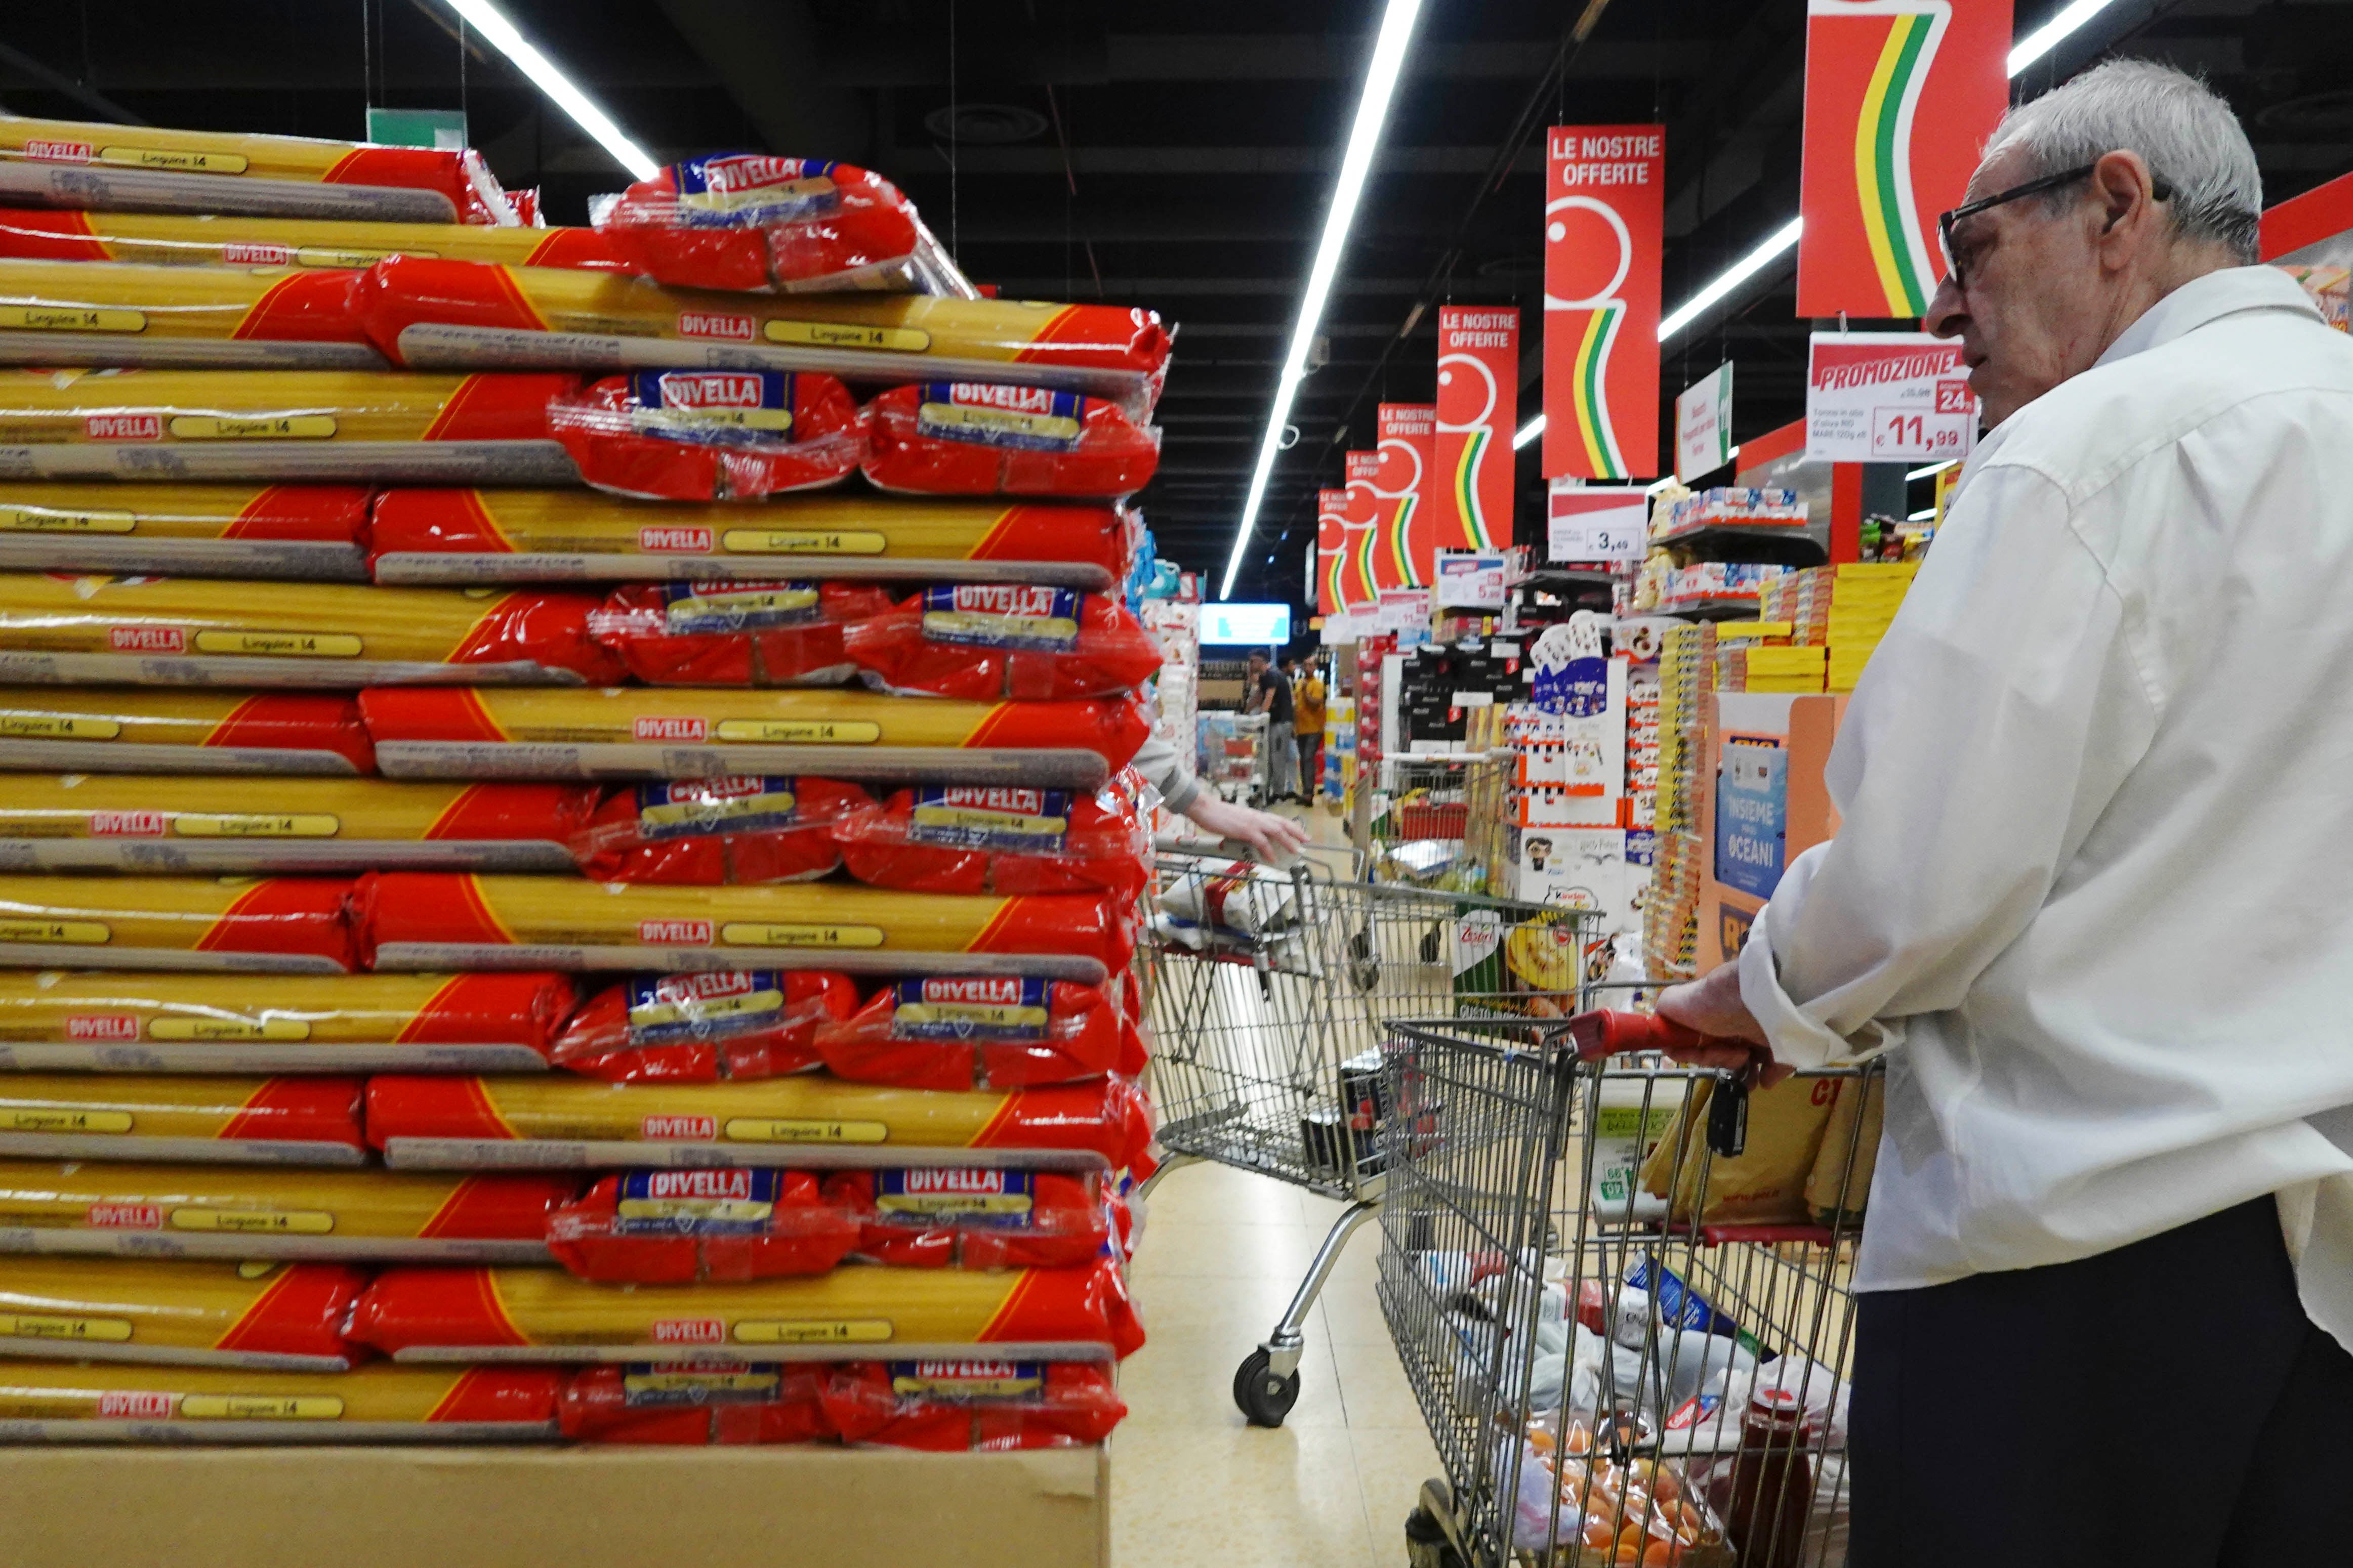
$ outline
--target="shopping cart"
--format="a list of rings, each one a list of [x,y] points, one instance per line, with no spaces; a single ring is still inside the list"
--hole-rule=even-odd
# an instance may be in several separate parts
[[[1274,1331],[1236,1371],[1234,1399],[1253,1424],[1279,1426],[1299,1395],[1303,1321],[1352,1235],[1378,1211],[1389,1155],[1376,1141],[1387,1111],[1383,1020],[1398,1017],[1566,1018],[1591,962],[1608,963],[1597,914],[1360,881],[1352,862],[1331,866],[1312,852],[1285,871],[1222,857],[1166,856],[1160,862],[1148,940],[1139,947],[1139,971],[1151,1032],[1151,1082],[1167,1159],[1153,1182],[1188,1163],[1208,1160],[1270,1176],[1345,1203]]]
[[[1266,715],[1218,711],[1199,715],[1198,762],[1201,782],[1228,800],[1254,803],[1264,799],[1269,781],[1269,721]]]
[[[1482,893],[1504,889],[1509,756],[1508,752],[1387,758],[1381,763],[1381,787],[1371,795],[1360,847],[1366,857],[1371,879]]]
[[[1386,1119],[1377,1141],[1387,1175],[1377,1289],[1387,1321],[1444,1467],[1406,1526],[1410,1561],[1432,1568],[1600,1564],[1670,1568],[1831,1568],[1845,1562],[1845,1423],[1853,1313],[1852,1258],[1876,1139],[1878,1064],[1801,1075],[1790,1084],[1751,1095],[1743,1079],[1642,1053],[1681,1033],[1643,1015],[1593,1013],[1564,1026],[1460,1020],[1399,1024],[1384,1052]]]

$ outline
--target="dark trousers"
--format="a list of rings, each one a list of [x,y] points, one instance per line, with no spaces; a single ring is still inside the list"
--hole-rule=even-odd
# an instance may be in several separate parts
[[[1851,1568],[2279,1568],[2353,1563],[2353,1358],[2303,1314],[2273,1199],[2261,1199],[2094,1258],[2055,1266],[1982,1275],[1938,1287],[1861,1295],[1849,1432],[1852,1499]]]

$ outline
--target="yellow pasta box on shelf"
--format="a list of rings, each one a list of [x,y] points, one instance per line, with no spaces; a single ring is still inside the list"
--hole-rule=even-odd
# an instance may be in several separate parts
[[[356,774],[374,771],[374,753],[354,699],[344,694],[0,686],[0,771],[82,770],[108,773]]]
[[[0,1362],[0,1442],[207,1444],[532,1441],[555,1437],[562,1374],[553,1368],[364,1365],[347,1372],[290,1372],[197,1366],[71,1365],[37,1362]]]
[[[370,491],[360,486],[211,486],[0,482],[0,570],[69,571],[313,580],[364,580]]]

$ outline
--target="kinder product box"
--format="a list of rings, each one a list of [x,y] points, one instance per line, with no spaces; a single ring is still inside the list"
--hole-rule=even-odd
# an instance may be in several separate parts
[[[374,771],[374,751],[354,700],[349,694],[243,693],[189,690],[50,688],[0,689],[0,770],[73,770],[106,773],[355,774]]]
[[[576,469],[547,431],[547,405],[578,384],[566,375],[423,375],[378,371],[239,371],[158,369],[90,373],[26,371],[0,374],[0,468],[21,479],[559,485],[576,482]]]
[[[361,871],[378,868],[572,871],[574,839],[586,828],[598,802],[593,786],[507,783],[468,784],[348,779],[68,774],[24,776],[0,788],[0,869],[265,873]]]
[[[225,369],[381,369],[384,363],[349,310],[354,274],[280,268],[189,268],[0,258],[0,363],[25,365],[171,366]]]
[[[114,211],[269,215],[308,218],[512,226],[519,221],[503,191],[475,151],[396,147],[280,136],[182,131],[0,116],[0,196],[33,205]]]
[[[210,486],[0,482],[0,571],[61,571],[303,580],[364,580],[369,492],[361,486]]]
[[[374,266],[360,284],[355,307],[372,340],[394,362],[414,368],[628,370],[718,368],[815,372],[868,384],[948,380],[1050,386],[1110,399],[1140,413],[1151,405],[1165,373],[1172,339],[1155,312],[1133,308],[901,295],[761,296],[667,289],[645,279],[550,268],[499,268],[478,263],[395,258]]]
[[[0,1070],[157,1073],[362,1073],[373,1071],[540,1072],[575,1002],[571,980],[551,973],[287,976],[0,971]]]
[[[362,879],[353,908],[371,967],[382,969],[517,968],[670,970],[815,968],[869,973],[918,970],[944,974],[1037,974],[1097,984],[1128,962],[1132,942],[1130,912],[1110,900],[1076,894],[998,897],[901,893],[853,885],[810,883],[721,887],[584,883],[575,879],[388,873]],[[0,900],[13,879],[0,879]]]
[[[136,877],[94,878],[0,875],[0,967],[203,970],[323,973],[347,973],[359,967],[344,909],[354,884],[338,878],[233,878]]]
[[[1059,701],[912,700],[863,691],[614,688],[582,692],[522,689],[373,689],[359,699],[381,772],[395,777],[695,778],[808,773],[860,780],[1096,789],[1133,757],[1149,733],[1149,719],[1134,698]]]
[[[18,1073],[0,1075],[0,1155],[39,1158],[195,1161],[260,1164],[356,1165],[364,1162],[365,1145],[360,1124],[363,1080],[357,1078],[140,1077],[111,1075]]]
[[[209,1164],[158,1165],[95,1162],[64,1164],[0,1160],[0,1253],[70,1254],[162,1258],[547,1263],[546,1217],[578,1190],[578,1178],[565,1173],[437,1174],[362,1170],[268,1170]]]
[[[349,1343],[342,1331],[368,1277],[362,1269],[337,1264],[110,1259],[0,1255],[0,1355],[44,1359],[343,1372],[370,1353]]]
[[[213,214],[146,213],[0,207],[0,255],[34,259],[122,262],[173,266],[361,269],[394,253],[533,266],[626,270],[603,237],[589,228],[359,222]]]
[[[408,489],[384,492],[374,502],[371,563],[381,583],[767,580],[775,578],[1039,583],[1102,592],[1115,586],[1127,572],[1126,515],[1115,507],[944,500],[881,500],[864,493],[802,495],[754,503],[695,506],[638,502],[588,491]]]
[[[375,1364],[343,1373],[95,1364],[77,1366],[36,1363],[0,1363],[0,1443],[256,1444],[526,1442],[554,1438],[562,1374],[552,1369],[520,1367],[405,1367]]]

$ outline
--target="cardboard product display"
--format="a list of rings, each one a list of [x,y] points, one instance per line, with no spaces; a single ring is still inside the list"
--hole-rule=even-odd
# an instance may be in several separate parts
[[[857,1005],[857,987],[846,974],[818,969],[637,975],[596,993],[565,1025],[547,1052],[550,1065],[578,1075],[614,1083],[697,1082],[765,1079],[807,1071],[821,1064],[813,1042],[820,1026],[847,1018]]]
[[[300,1444],[533,1441],[554,1437],[561,1375],[550,1369],[364,1366],[346,1372],[277,1372],[206,1367],[179,1368],[0,1362],[0,1443]]]
[[[367,1082],[367,1137],[396,1165],[467,1168],[517,1165],[624,1167],[765,1165],[802,1168],[870,1166],[951,1151],[992,1151],[997,1158],[945,1162],[978,1165],[1002,1163],[1013,1151],[1051,1168],[1124,1168],[1143,1163],[1151,1135],[1148,1111],[1134,1086],[1118,1079],[1001,1092],[917,1090],[842,1083],[819,1074],[718,1083],[596,1083],[560,1074],[512,1079],[377,1075]]]
[[[851,290],[921,291],[925,269],[918,256],[928,237],[913,205],[892,184],[869,170],[840,163],[743,153],[708,155],[674,163],[628,187],[601,219],[601,235],[634,270],[676,288],[787,293]]]
[[[361,1124],[363,1079],[313,1076],[282,1078],[18,1073],[0,1074],[0,1156],[43,1158],[357,1166],[365,1162],[366,1145]]]
[[[857,667],[844,649],[847,628],[890,609],[892,601],[885,589],[832,581],[769,581],[631,584],[615,589],[591,622],[597,639],[617,656],[631,678],[649,684],[710,686],[804,686],[840,684],[855,676]]]
[[[691,370],[648,370],[606,378],[550,404],[549,426],[588,484],[602,491],[639,499],[696,503],[753,499],[830,487],[855,470],[866,451],[866,417],[846,388],[833,376],[809,372],[712,368]]]
[[[77,773],[16,777],[0,793],[0,868],[15,870],[132,870],[163,872],[356,872],[377,868],[573,871],[574,845],[588,827],[598,799],[593,786],[510,782],[470,784],[295,777],[150,776]]]
[[[68,577],[45,574],[0,574],[0,676],[14,683],[125,682],[137,684],[343,688],[406,684],[593,684],[620,679],[623,662],[594,637],[590,624],[600,605],[594,595],[560,590],[399,589],[345,584],[231,583],[164,578]]]
[[[193,689],[47,688],[0,688],[0,770],[51,772],[69,770],[110,773],[280,773],[345,776],[374,772],[375,755],[357,702],[348,694],[295,693],[250,694]]]
[[[832,1369],[824,1363],[782,1364],[724,1363],[702,1366],[648,1363],[584,1366],[567,1373],[558,1409],[563,1436],[575,1441],[639,1445],[753,1445],[816,1443],[835,1436],[820,1398]]]
[[[1096,1172],[934,1167],[842,1171],[825,1176],[825,1198],[859,1216],[858,1255],[877,1263],[903,1268],[1062,1268],[1085,1266],[1114,1247],[1110,1205]]]
[[[381,369],[384,363],[349,309],[354,273],[269,267],[197,268],[0,258],[0,363],[19,365],[163,366],[226,369]]]
[[[967,1360],[845,1363],[828,1369],[822,1397],[825,1415],[845,1442],[933,1450],[1023,1450],[1087,1445],[1103,1441],[1127,1413],[1109,1372],[1097,1363]]]
[[[355,886],[349,879],[325,877],[242,878],[0,876],[0,967],[206,970],[316,973],[349,973],[361,967],[344,907]]]
[[[0,1253],[70,1254],[147,1258],[546,1264],[546,1215],[578,1191],[578,1180],[570,1174],[525,1172],[478,1174],[90,1162],[64,1164],[0,1159]]]
[[[812,1054],[842,1080],[933,1089],[1008,1089],[1042,1084],[1081,1082],[1113,1072],[1138,1073],[1144,1066],[1141,1037],[1103,987],[1031,977],[929,977],[889,981],[852,1016],[823,1023],[814,1030]]]
[[[1135,308],[883,294],[796,295],[788,298],[667,289],[649,280],[551,268],[515,268],[401,257],[376,263],[360,284],[355,309],[380,352],[409,368],[626,370],[696,368],[808,371],[869,384],[940,378],[1057,387],[1118,401],[1137,413],[1148,408],[1165,374],[1172,340],[1155,312]]]
[[[926,785],[895,791],[881,804],[862,803],[847,810],[830,830],[852,875],[870,885],[908,890],[965,893],[1099,892],[1132,902],[1150,880],[1150,834],[1124,795],[1110,786],[1093,793],[1001,786]]]
[[[1101,899],[1068,894],[1003,897],[915,895],[851,885],[810,883],[738,888],[580,882],[573,879],[391,872],[362,879],[353,902],[361,947],[371,968],[738,969],[746,967],[818,968],[872,973],[922,967],[943,973],[1041,973],[1094,983],[1127,963],[1134,942],[1127,910]],[[0,910],[5,910],[12,879],[0,879]]]
[[[213,214],[149,213],[0,207],[0,256],[53,260],[123,262],[185,267],[270,267],[353,270],[396,253],[518,265],[628,270],[605,237],[592,228],[509,226],[438,223],[362,222]]]
[[[393,777],[649,779],[812,773],[860,780],[1019,784],[1092,790],[1129,762],[1149,734],[1149,717],[1133,697],[1068,702],[913,701],[851,690],[712,690],[626,688],[585,691],[500,688],[479,689],[379,689],[362,692],[359,702],[381,772]]]
[[[745,1284],[708,1283],[617,1289],[543,1269],[393,1269],[376,1278],[353,1316],[352,1338],[406,1361],[759,1362],[824,1360],[887,1349],[910,1357],[957,1356],[987,1344],[1009,1356],[1108,1361],[1140,1349],[1144,1335],[1119,1268],[1106,1260],[1086,1268],[993,1272],[858,1268]]]
[[[858,785],[809,776],[755,776],[699,779],[622,787],[607,795],[573,841],[580,869],[600,881],[708,885],[748,885],[815,879],[839,869],[842,857],[832,832],[846,814],[872,805],[871,797]]]
[[[16,478],[163,480],[563,485],[577,480],[574,464],[547,432],[547,405],[577,386],[575,377],[558,374],[433,375],[379,371],[152,369],[86,373],[0,372],[0,458]]]
[[[862,472],[879,489],[911,494],[1092,498],[1125,496],[1142,488],[1157,469],[1159,430],[1133,419],[1113,401],[1042,387],[942,381],[892,388],[879,395],[867,406],[869,431]]]
[[[211,213],[368,221],[512,226],[518,221],[504,192],[474,150],[386,146],[284,136],[202,132],[0,116],[0,199],[42,206],[128,212]]]
[[[17,1255],[0,1257],[0,1356],[334,1372],[347,1370],[368,1354],[344,1340],[343,1329],[368,1278],[363,1270],[339,1264],[81,1258]]]
[[[889,611],[862,620],[845,632],[844,647],[869,683],[882,690],[972,700],[1051,700],[1108,697],[1131,691],[1157,674],[1164,656],[1159,645],[1121,602],[1112,597],[1036,584],[953,584],[928,588]]]
[[[706,1281],[735,1282],[825,1273],[841,1262],[858,1243],[860,1226],[854,1212],[825,1197],[816,1173],[770,1169],[654,1170],[608,1175],[551,1216],[548,1240],[556,1260],[577,1278],[610,1283],[670,1284]]]
[[[666,582],[832,578],[899,581],[1015,581],[1054,584],[1101,592],[1123,583],[1129,570],[1128,518],[1119,508],[954,500],[881,500],[858,492],[814,493],[751,504],[647,504],[577,490],[406,489],[383,492],[374,500],[371,563],[376,580],[383,583],[589,581]]]
[[[540,1071],[573,1011],[575,994],[569,977],[547,973],[305,976],[0,971],[0,1072],[364,1073],[373,1071]]]
[[[205,486],[123,483],[55,484],[0,482],[0,571],[73,571],[300,580],[365,581],[369,491],[359,486]]]

